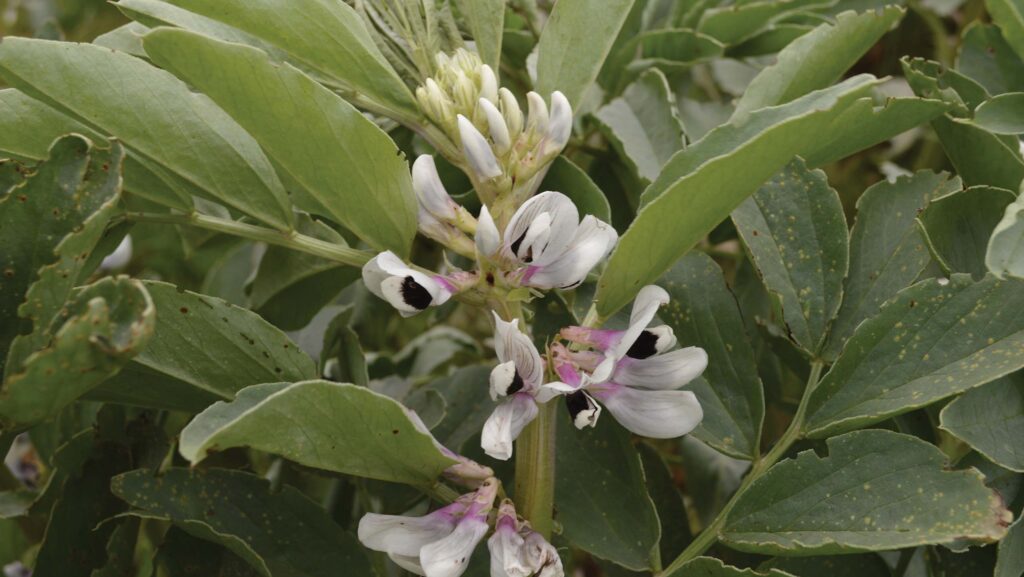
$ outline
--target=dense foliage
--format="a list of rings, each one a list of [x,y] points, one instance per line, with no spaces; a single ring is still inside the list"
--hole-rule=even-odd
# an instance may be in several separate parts
[[[0,474],[0,564],[6,577],[231,576],[619,577],[1022,577],[1024,566],[1024,190],[1024,0],[118,0],[114,3],[0,0],[0,449],[10,451]]]

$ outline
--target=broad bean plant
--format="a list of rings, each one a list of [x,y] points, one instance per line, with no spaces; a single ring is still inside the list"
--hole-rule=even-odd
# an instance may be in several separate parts
[[[302,577],[619,577],[1022,577],[1024,569],[1024,247],[1024,0],[115,0],[125,23],[87,43],[64,41],[58,20],[0,40],[0,447],[9,456],[0,476],[0,562],[7,577],[225,576]]]

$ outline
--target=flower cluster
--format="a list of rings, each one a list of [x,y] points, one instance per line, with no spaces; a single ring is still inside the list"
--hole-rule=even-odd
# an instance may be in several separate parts
[[[659,286],[644,286],[635,300],[627,328],[619,330],[574,326],[563,328],[542,351],[528,334],[527,316],[514,312],[543,290],[576,288],[613,249],[619,238],[614,228],[590,214],[582,215],[571,198],[557,191],[534,193],[549,164],[567,144],[572,128],[572,110],[562,94],[551,95],[551,108],[535,93],[528,94],[529,114],[525,121],[514,95],[499,86],[493,71],[470,52],[462,50],[437,58],[436,74],[416,91],[423,113],[455,143],[460,157],[447,159],[467,172],[483,205],[475,217],[447,193],[432,155],[419,156],[412,166],[412,182],[418,205],[419,232],[476,264],[473,270],[457,270],[448,262],[444,274],[409,265],[389,251],[377,255],[363,267],[363,279],[368,289],[407,317],[454,299],[493,310],[493,344],[497,361],[489,376],[490,396],[497,404],[481,430],[481,447],[492,459],[510,460],[516,439],[537,416],[544,404],[561,398],[577,428],[595,427],[604,408],[629,431],[652,438],[674,438],[692,431],[702,421],[702,408],[693,392],[680,389],[703,372],[708,356],[698,347],[675,348],[677,340],[669,326],[649,326],[670,297]],[[437,445],[458,463],[444,474],[449,480],[473,490],[448,505],[421,517],[369,514],[360,521],[359,537],[367,547],[387,553],[399,566],[428,577],[461,576],[476,545],[495,527],[488,543],[492,577],[561,577],[565,572],[554,548],[504,501],[493,511],[499,485],[491,470]]]

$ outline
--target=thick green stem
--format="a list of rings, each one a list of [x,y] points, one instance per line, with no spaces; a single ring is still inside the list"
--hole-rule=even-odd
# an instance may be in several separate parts
[[[515,493],[517,510],[525,519],[529,520],[534,529],[549,539],[554,525],[552,519],[554,500],[556,429],[556,412],[558,404],[554,402],[539,405],[538,417],[523,430],[516,443],[516,464]]]
[[[810,374],[800,403],[792,421],[787,429],[770,451],[762,458],[754,462],[748,474],[732,497],[715,518],[700,534],[670,565],[657,575],[657,577],[669,577],[687,562],[705,553],[717,540],[731,510],[750,486],[785,455],[794,442],[800,438],[808,404],[811,394],[819,382],[823,366],[822,361],[814,361],[811,366]]]
[[[246,223],[196,213],[188,214],[148,213],[128,212],[125,218],[130,221],[164,223],[191,226],[224,233],[312,254],[323,258],[352,266],[361,267],[372,258],[372,254],[345,246],[328,242],[312,237],[294,232],[288,233]]]

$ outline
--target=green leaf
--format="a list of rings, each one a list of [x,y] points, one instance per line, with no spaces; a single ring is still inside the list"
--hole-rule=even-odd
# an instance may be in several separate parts
[[[545,97],[555,90],[562,91],[573,107],[578,107],[584,93],[595,80],[635,0],[560,0],[552,10],[538,43],[536,90]]]
[[[177,527],[172,527],[167,533],[156,554],[154,564],[162,569],[166,577],[193,577],[197,576],[224,577],[250,577],[261,575],[258,571],[229,550],[212,542],[207,542],[192,536]]]
[[[344,288],[359,278],[361,270],[305,253],[271,245],[263,255],[250,288],[250,305],[257,313],[275,325],[285,330],[297,330],[306,326],[318,312],[333,301]],[[297,216],[296,229],[302,234],[341,246],[348,246],[342,236],[327,225],[304,214]]]
[[[247,561],[266,577],[318,577],[337,576],[340,567],[354,575],[373,575],[368,559],[356,539],[333,522],[323,509],[295,488],[286,485],[279,491],[272,491],[269,481],[248,473],[222,469],[194,470],[173,467],[156,478],[149,471],[133,471],[114,477],[110,484],[113,493],[139,510],[139,516],[169,521],[192,535],[224,546]]]
[[[932,258],[916,224],[916,216],[927,206],[930,199],[959,184],[956,179],[950,180],[947,173],[936,174],[930,171],[920,171],[911,176],[904,176],[892,181],[882,181],[867,189],[857,200],[857,217],[851,231],[849,272],[843,286],[844,298],[830,332],[822,357],[831,360],[837,358],[847,340],[861,322],[875,315],[882,304],[915,281]]]
[[[1024,59],[1024,0],[986,0],[985,4],[993,20],[1001,29],[1007,41],[1020,58]]]
[[[726,54],[731,58],[740,59],[759,56],[772,55],[780,52],[796,39],[814,30],[815,26],[801,23],[789,23],[784,22],[772,25],[748,39],[730,48]]]
[[[578,209],[581,216],[590,214],[607,223],[611,223],[611,210],[607,199],[602,191],[582,169],[565,156],[559,156],[552,163],[539,188],[541,190],[551,190],[561,192],[570,198]]]
[[[146,348],[115,378],[106,382],[89,396],[94,399],[137,405],[193,411],[201,410],[215,401],[232,399],[238,391],[250,385],[283,380],[303,380],[317,377],[316,365],[286,335],[251,311],[230,304],[220,299],[182,290],[170,284],[147,280],[144,284],[155,304],[157,320],[154,337]]]
[[[661,536],[659,542],[659,548],[662,559],[670,559],[686,548],[693,541],[693,535],[689,525],[689,516],[680,490],[676,487],[672,472],[656,449],[649,445],[641,443],[636,445],[642,461],[647,490],[656,508],[661,528]]]
[[[855,554],[849,555],[802,557],[781,557],[775,558],[761,565],[762,569],[775,569],[785,571],[801,577],[891,577],[892,573],[884,560],[877,554]]]
[[[994,577],[1020,577],[1024,572],[1024,524],[1023,517],[1018,517],[1009,530],[1005,538],[999,543],[997,563],[995,568]]]
[[[814,4],[820,4],[823,0],[763,0],[711,8],[703,12],[698,29],[702,33],[709,35],[726,44],[735,44],[752,36],[774,21]]]
[[[498,71],[501,57],[501,53],[505,11],[505,2],[501,0],[455,0],[455,4],[468,25],[478,53],[485,64]]]
[[[340,382],[350,382],[356,385],[365,387],[369,385],[369,377],[366,356],[362,348],[358,333],[351,326],[351,320],[355,310],[355,306],[348,306],[341,310],[329,324],[324,334],[320,358],[325,379]],[[329,312],[329,308],[322,312]]]
[[[147,57],[142,46],[141,36],[148,32],[149,28],[137,22],[130,22],[98,36],[93,41],[94,44],[107,48],[124,52],[136,57],[143,58]]]
[[[899,22],[905,13],[905,9],[897,6],[890,6],[881,11],[870,11],[859,14],[852,12],[844,12],[838,15],[834,23],[823,23],[810,32],[796,39],[778,54],[776,63],[762,70],[749,85],[736,106],[735,116],[739,117],[759,108],[785,103],[810,92],[830,85],[835,82],[852,66],[887,32]],[[785,2],[773,2],[778,7]]]
[[[1016,92],[999,95],[981,104],[975,111],[973,123],[995,134],[1024,134],[1024,93]]]
[[[1024,177],[1024,160],[1019,151],[1019,140],[1012,136],[996,135],[973,124],[965,118],[970,110],[982,104],[988,97],[983,87],[955,71],[944,68],[937,63],[921,59],[903,58],[901,62],[905,76],[915,93],[921,97],[942,99],[955,105],[952,112],[934,119],[932,125],[946,154],[968,186],[988,185],[1015,191]]]
[[[613,146],[624,160],[628,162],[637,176],[649,182],[656,179],[662,167],[685,144],[682,124],[676,111],[675,99],[669,87],[667,79],[661,71],[654,69],[642,74],[639,79],[628,86],[621,97],[614,99],[593,114]]]
[[[115,136],[134,154],[179,176],[209,197],[281,229],[290,229],[293,218],[288,198],[272,167],[254,139],[207,98],[192,93],[183,82],[135,57],[98,46],[7,37],[0,45],[0,74],[11,85],[100,133]]]
[[[721,533],[723,541],[731,547],[752,553],[793,555],[844,554],[859,551],[889,550],[926,544],[962,546],[967,542],[993,542],[1005,535],[1009,515],[998,494],[983,485],[983,476],[975,470],[947,471],[945,455],[935,447],[911,436],[880,430],[856,431],[827,441],[828,455],[821,458],[812,451],[803,451],[795,458],[779,463],[758,479],[742,494],[730,512]]]
[[[146,36],[143,43],[154,60],[201,90],[222,106],[258,140],[275,162],[329,211],[331,216],[373,246],[407,256],[416,232],[416,206],[408,165],[393,141],[372,122],[338,96],[287,64],[274,65],[263,51],[246,46],[226,43],[181,29],[159,29]]]
[[[1020,447],[1019,439],[1024,438],[1024,374],[1016,373],[968,391],[943,408],[941,415],[941,427],[966,442],[984,456],[1003,467],[1016,472],[1024,472],[1024,447]]]
[[[704,408],[704,419],[693,435],[723,452],[739,458],[752,459],[759,453],[760,432],[764,414],[764,396],[753,354],[734,295],[730,291],[717,264],[704,253],[694,252],[684,257],[657,283],[668,291],[671,301],[661,314],[662,320],[671,327],[682,346],[697,345],[707,351],[709,359],[708,368],[700,379],[690,385]]]
[[[41,160],[47,159],[50,147],[54,140],[67,133],[78,133],[98,142],[105,141],[104,137],[76,121],[46,105],[14,89],[0,90],[0,151],[22,159]],[[156,174],[150,164],[130,151],[123,162],[124,190],[162,205],[185,211],[193,210],[191,194],[177,180],[169,184]]]
[[[752,569],[742,569],[727,565],[719,559],[707,557],[697,557],[683,565],[678,569],[664,577],[794,577],[793,575],[777,569],[770,569],[766,571],[756,571]]]
[[[136,518],[123,520],[115,525],[106,545],[106,560],[102,567],[93,571],[88,577],[123,577],[134,575],[134,554],[139,534],[140,520]]]
[[[418,430],[401,405],[392,399],[355,385],[314,380],[296,383],[277,383],[252,386],[241,391],[234,401],[217,403],[198,415],[181,433],[180,453],[193,464],[200,462],[212,452],[238,446],[245,446],[279,455],[304,465],[336,472],[421,486],[431,486],[443,470],[455,462],[442,454],[430,435]]]
[[[5,248],[0,260],[3,277],[0,299],[0,367],[8,378],[18,371],[26,357],[51,340],[50,322],[65,304],[80,276],[92,272],[83,270],[86,255],[91,253],[116,210],[120,194],[120,171],[123,149],[115,143],[109,150],[100,149],[84,137],[72,135],[55,141],[49,149],[48,158],[20,184],[0,200],[0,245]]]
[[[811,437],[819,438],[870,425],[993,380],[1024,367],[1024,283],[1017,281],[1000,281],[990,276],[979,282],[972,282],[968,275],[957,274],[948,279],[929,279],[902,291],[884,305],[877,315],[863,322],[848,341],[842,354],[810,397],[805,428]]]
[[[451,375],[430,383],[429,389],[440,394],[447,404],[444,418],[431,432],[445,446],[457,452],[462,452],[464,444],[480,432],[485,422],[495,407],[495,403],[490,399],[487,385],[492,366],[477,366],[461,367]]]
[[[304,68],[313,70],[361,101],[368,99],[374,104],[415,119],[418,113],[412,94],[378,49],[358,13],[346,3],[329,0],[223,0],[211,3],[205,0],[171,0],[172,4],[236,28],[277,47]]]
[[[724,125],[674,156],[665,167],[658,179],[644,191],[642,206],[629,230],[623,235],[599,281],[597,294],[598,310],[602,316],[609,316],[630,301],[639,288],[654,281],[681,256],[731,213],[733,209],[797,154],[805,154],[816,148],[817,140],[811,136],[830,132],[833,120],[876,82],[872,77],[861,74],[831,88],[813,93],[785,105],[756,112],[743,120]]]
[[[725,50],[724,45],[712,37],[687,29],[650,30],[636,35],[610,55],[606,68],[619,71],[609,82],[613,82],[611,92],[617,93],[640,73],[653,67],[667,73],[686,71],[697,63],[708,61],[723,55]]]
[[[984,186],[976,186],[932,201],[919,217],[929,246],[934,256],[946,270],[971,273],[976,279],[984,276],[987,271],[985,260],[989,239],[1009,204],[1014,201],[1014,194],[1007,190]]]
[[[732,212],[732,219],[766,287],[781,306],[789,336],[809,354],[818,354],[842,299],[842,283],[848,268],[848,233],[841,203],[837,193],[830,187],[825,173],[820,170],[809,170],[801,159],[795,159]]]
[[[1024,278],[1024,195],[1020,195],[1014,202],[1007,206],[1002,219],[996,226],[990,238],[986,253],[985,261],[987,268],[1000,278],[1006,275],[1019,278]]]
[[[907,98],[887,98],[882,106],[875,106],[871,100],[864,99],[849,107],[834,123],[835,131],[830,135],[828,144],[818,147],[804,157],[810,167],[818,167],[843,159],[859,151],[864,150],[937,118],[953,106],[941,100],[909,97]]]
[[[657,555],[660,536],[660,525],[654,505],[647,492],[640,457],[632,443],[630,434],[610,418],[602,419],[597,427],[581,431],[576,429],[564,414],[559,414],[557,420],[557,444],[555,500],[558,522],[562,524],[564,537],[575,545],[598,557],[612,561],[626,568],[639,571],[650,568],[653,555]]]
[[[50,329],[52,340],[45,347],[26,358],[21,372],[9,370],[0,395],[0,422],[4,429],[15,429],[56,415],[60,410],[106,379],[115,374],[143,347],[152,335],[155,313],[152,301],[140,282],[123,277],[105,279],[84,288],[64,307],[66,312],[56,317]]]
[[[975,20],[963,31],[957,65],[957,70],[983,85],[989,93],[995,95],[1010,92],[1024,92],[1024,62],[1016,55],[1003,37],[998,27]]]

